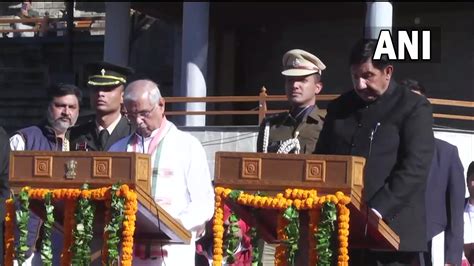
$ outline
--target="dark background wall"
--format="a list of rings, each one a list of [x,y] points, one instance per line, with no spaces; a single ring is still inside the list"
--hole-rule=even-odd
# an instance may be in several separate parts
[[[301,48],[316,54],[328,66],[323,75],[323,94],[338,94],[352,88],[347,60],[351,45],[362,36],[366,9],[366,2],[312,3],[285,3],[237,2],[229,3],[211,2],[210,9],[208,72],[207,79],[208,95],[258,95],[262,85],[266,87],[269,94],[283,94],[283,78],[280,73],[282,56],[288,49]],[[441,34],[437,43],[440,47],[440,60],[436,63],[404,63],[395,65],[395,80],[407,77],[417,79],[426,85],[429,97],[460,100],[474,101],[474,4],[466,2],[405,3],[395,2],[393,6],[393,27],[426,27],[439,30]],[[179,78],[182,10],[182,3],[143,3],[133,2],[132,7],[155,18],[148,29],[142,30],[133,29],[130,50],[130,65],[136,69],[137,75],[151,78],[159,83],[165,96],[176,96]],[[52,38],[40,41],[30,37],[23,40],[0,39],[0,67],[46,69],[46,75],[38,73],[39,84],[57,81],[72,81],[83,87],[85,78],[82,68],[85,63],[101,59],[103,51],[103,36],[86,37],[75,40],[73,51],[73,65],[67,65],[66,40]],[[44,99],[44,89],[39,85],[26,86],[13,81],[23,79],[0,72],[1,91],[0,104],[1,111],[0,122],[12,130],[36,122],[43,114],[38,107],[32,109],[27,107]],[[258,118],[245,116],[235,117],[207,117],[208,125],[233,125],[256,124]],[[207,105],[208,110],[236,109],[249,110],[257,107],[255,103],[228,105]],[[450,120],[437,119],[436,123],[440,125],[474,130],[474,123]],[[88,12],[103,12],[103,4],[82,6],[82,2],[77,2],[76,9]],[[454,111],[460,114],[474,115],[464,108],[436,107],[435,112]],[[82,114],[89,113],[87,98],[84,104]],[[273,107],[284,108],[286,104],[282,103]],[[320,102],[321,107],[325,108],[326,103]],[[176,108],[170,105],[167,110]],[[13,100],[22,101],[16,104]]]
[[[363,35],[366,7],[366,2],[316,3],[240,3],[211,3],[210,12],[209,70],[207,79],[208,95],[258,95],[261,87],[265,86],[270,94],[283,94],[283,78],[280,73],[281,69],[281,57],[288,49],[299,48],[307,50],[317,55],[328,66],[323,75],[324,86],[322,94],[338,94],[352,88],[347,60],[351,46],[355,41]],[[394,2],[393,7],[393,28],[428,28],[440,32],[440,38],[434,40],[433,45],[440,47],[439,62],[396,64],[394,78],[398,80],[407,77],[419,80],[427,86],[428,97],[474,101],[474,19],[474,3],[452,2],[416,2],[406,3]],[[170,58],[180,55],[175,52],[180,41],[176,36],[182,24],[178,6],[153,4],[156,10],[148,8],[149,13],[161,16],[153,27],[135,43],[132,54],[134,64],[165,84],[164,94],[170,96],[178,94],[173,89],[173,77],[170,71],[178,60]],[[251,124],[256,123],[256,118],[240,117],[219,117],[207,119],[208,124]],[[471,121],[467,122],[437,119],[436,123],[443,125],[464,128],[474,128]],[[229,108],[249,110],[256,107],[254,103],[222,106],[208,105],[208,109],[220,109]],[[450,107],[436,107],[435,111],[452,111]],[[462,108],[456,108],[455,112],[473,115]]]

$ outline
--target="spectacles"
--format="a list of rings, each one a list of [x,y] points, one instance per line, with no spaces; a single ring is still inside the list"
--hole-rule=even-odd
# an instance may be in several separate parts
[[[137,117],[145,118],[149,118],[154,110],[156,106],[155,104],[151,110],[145,110],[138,112],[133,113],[131,112],[127,112],[127,116],[134,118],[139,118]]]

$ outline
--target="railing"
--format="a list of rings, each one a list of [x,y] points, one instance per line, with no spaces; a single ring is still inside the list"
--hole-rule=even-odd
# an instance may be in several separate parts
[[[167,111],[166,115],[170,116],[179,115],[258,115],[259,124],[264,119],[265,115],[285,111],[282,109],[276,109],[270,110],[267,106],[267,102],[287,102],[287,99],[285,95],[268,95],[265,87],[262,87],[261,91],[258,96],[219,96],[197,97],[165,97],[165,101],[169,103],[243,103],[252,102],[256,103],[256,107],[249,110],[243,110],[191,111]],[[470,101],[450,100],[443,99],[429,98],[429,100],[433,105],[469,108],[470,112],[468,113],[474,113],[474,102]],[[435,113],[432,115],[436,118],[470,121],[474,121],[474,116],[470,115],[464,115],[440,113]],[[331,101],[340,95],[332,94],[325,95],[317,95],[317,102]],[[321,114],[325,114],[326,110],[321,108]]]
[[[18,18],[0,18],[0,24],[2,27],[0,31],[4,36],[10,33],[15,35],[11,37],[22,36],[22,33],[31,33],[34,35],[38,35],[42,33],[56,32],[59,37],[67,30],[67,18],[51,18],[47,17],[33,18]],[[73,31],[104,31],[106,27],[98,26],[91,27],[96,22],[101,21],[105,21],[105,16],[97,16],[93,17],[75,17],[74,20]],[[26,25],[24,24],[27,23],[34,24],[34,26]]]

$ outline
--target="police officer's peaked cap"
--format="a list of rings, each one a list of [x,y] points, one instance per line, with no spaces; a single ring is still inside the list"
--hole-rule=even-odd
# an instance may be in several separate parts
[[[85,70],[88,75],[88,80],[87,85],[92,87],[111,86],[118,86],[127,83],[127,77],[134,73],[134,71],[132,68],[121,66],[106,62],[102,61],[100,62],[96,62],[90,63],[85,66]]]
[[[304,76],[316,73],[322,74],[322,71],[327,68],[324,63],[320,59],[314,55],[306,51],[299,49],[292,49],[285,53],[282,59],[283,69],[282,74],[286,76]]]

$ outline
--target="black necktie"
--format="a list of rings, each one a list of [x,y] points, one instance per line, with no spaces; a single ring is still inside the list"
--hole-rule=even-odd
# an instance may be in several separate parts
[[[104,129],[100,131],[99,135],[100,147],[99,147],[101,151],[104,151],[106,147],[106,145],[109,135],[108,130]]]

